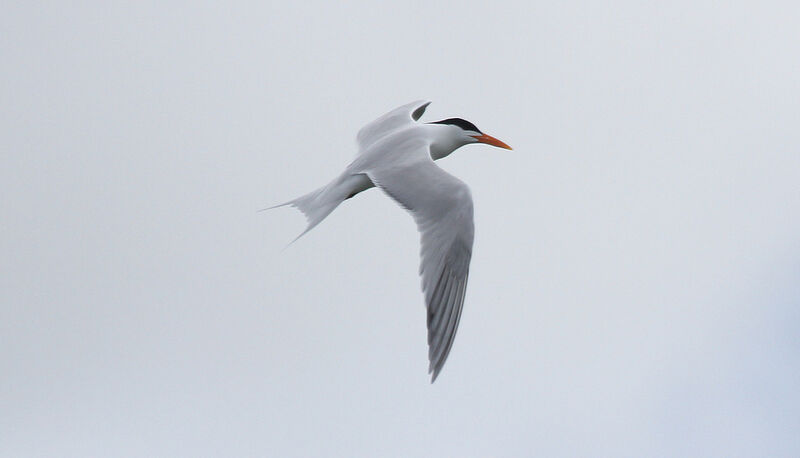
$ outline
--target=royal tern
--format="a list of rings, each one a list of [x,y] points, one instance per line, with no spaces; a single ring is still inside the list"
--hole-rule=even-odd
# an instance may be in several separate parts
[[[433,161],[447,156],[463,145],[481,143],[507,149],[512,149],[503,142],[480,131],[474,124],[459,118],[426,123],[418,122],[431,102],[416,101],[392,110],[362,128],[357,135],[358,155],[342,173],[325,186],[276,207],[288,205],[298,208],[307,218],[308,226],[298,238],[316,226],[342,202],[375,185],[413,215],[421,235],[421,284],[427,309],[427,322],[431,384],[435,381],[449,354],[459,322],[465,295],[474,235],[472,198],[467,185],[437,166]]]

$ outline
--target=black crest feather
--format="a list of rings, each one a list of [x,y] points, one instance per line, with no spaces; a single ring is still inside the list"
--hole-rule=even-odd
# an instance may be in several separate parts
[[[468,131],[472,131],[482,133],[474,124],[468,121],[461,118],[450,118],[443,120],[439,121],[431,122],[431,124],[449,124],[457,126],[464,130]]]

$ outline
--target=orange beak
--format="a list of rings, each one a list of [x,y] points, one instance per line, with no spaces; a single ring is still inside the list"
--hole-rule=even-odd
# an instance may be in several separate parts
[[[478,142],[510,150],[513,150],[510,146],[500,140],[493,137],[489,135],[483,134],[481,135],[473,136]]]

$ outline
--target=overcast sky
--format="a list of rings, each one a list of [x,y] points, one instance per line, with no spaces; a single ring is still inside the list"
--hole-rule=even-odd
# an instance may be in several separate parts
[[[0,457],[395,456],[402,457],[573,456],[800,456],[800,9],[795,2],[496,2],[353,2],[268,2],[80,2],[12,2],[3,6],[0,46]],[[418,280],[418,237],[412,218],[376,189],[348,201],[301,241],[281,251],[304,227],[303,217],[291,209],[255,212],[312,190],[338,174],[354,154],[358,127],[396,106],[421,98],[434,101],[423,120],[463,117],[514,147],[513,152],[471,144],[439,163],[471,186],[475,205],[476,237],[465,307],[452,353],[437,383],[429,384],[424,308]]]

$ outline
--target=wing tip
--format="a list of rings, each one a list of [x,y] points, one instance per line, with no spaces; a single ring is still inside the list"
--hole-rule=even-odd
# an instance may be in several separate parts
[[[432,384],[435,382],[439,375],[441,371],[441,366],[437,367],[433,367],[433,363],[429,369],[428,373],[431,374],[431,378],[430,383]]]
[[[429,355],[429,367],[428,372],[431,376],[431,385],[435,382],[439,376],[447,360],[448,355],[444,354],[445,355]]]
[[[427,108],[432,102],[429,100],[425,100],[421,99],[414,102],[410,105],[420,105],[412,112],[411,116],[414,121],[418,121],[422,117],[425,112]]]

